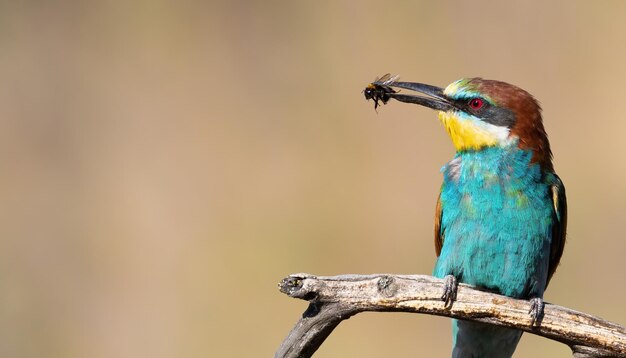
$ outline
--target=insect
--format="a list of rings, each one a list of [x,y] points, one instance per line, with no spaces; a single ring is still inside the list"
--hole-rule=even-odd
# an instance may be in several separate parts
[[[390,98],[389,93],[398,93],[388,85],[396,82],[399,78],[398,74],[393,76],[388,73],[376,79],[371,83],[363,90],[363,92],[366,100],[374,99],[374,105],[375,111],[379,105],[379,101],[386,105]]]

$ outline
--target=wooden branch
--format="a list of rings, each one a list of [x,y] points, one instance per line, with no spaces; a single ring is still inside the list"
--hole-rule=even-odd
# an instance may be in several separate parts
[[[456,301],[447,309],[441,300],[443,281],[434,277],[422,275],[345,275],[329,277],[318,277],[308,274],[293,274],[279,282],[280,291],[291,297],[309,301],[310,305],[276,352],[275,357],[310,357],[340,322],[358,313],[366,311],[386,311],[423,313],[482,322],[500,326],[515,328],[561,342],[571,347],[574,357],[626,357],[626,328],[599,318],[546,302],[544,316],[538,327],[530,327],[529,302],[479,290],[464,284],[459,285]]]

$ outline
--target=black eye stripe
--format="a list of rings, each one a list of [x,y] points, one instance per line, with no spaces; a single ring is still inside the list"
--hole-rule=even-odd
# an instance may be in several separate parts
[[[475,109],[471,106],[471,102],[478,98],[472,98],[470,99],[466,99],[458,100],[454,101],[456,107],[473,115],[475,115]],[[492,106],[489,102],[481,98],[482,102],[482,107],[480,107],[479,111],[483,111]]]
[[[493,105],[490,102],[483,99],[483,104],[481,108],[477,110],[472,108],[470,105],[472,99],[461,99],[454,101],[456,107],[470,115],[477,117],[484,121],[484,122],[503,127],[512,128],[516,121],[515,113],[510,110]]]

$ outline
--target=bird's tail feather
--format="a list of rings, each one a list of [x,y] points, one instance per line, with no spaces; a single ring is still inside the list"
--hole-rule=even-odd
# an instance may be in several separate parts
[[[453,347],[452,358],[471,358],[475,357],[496,358],[506,358],[511,357],[522,335],[522,331],[508,328],[499,327],[483,323],[477,322],[458,320],[453,320]]]

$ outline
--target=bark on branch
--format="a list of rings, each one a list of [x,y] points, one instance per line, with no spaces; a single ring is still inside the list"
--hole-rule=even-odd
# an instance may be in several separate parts
[[[599,318],[563,307],[546,303],[544,315],[538,327],[530,327],[529,302],[482,291],[464,284],[459,285],[456,301],[447,309],[441,299],[443,280],[423,275],[345,275],[329,277],[318,277],[308,274],[293,274],[283,279],[279,284],[280,291],[291,297],[309,301],[310,305],[276,352],[275,357],[310,357],[340,322],[358,313],[366,311],[386,311],[423,313],[483,322],[495,325],[515,328],[561,342],[570,346],[575,357],[626,357],[626,328]]]

